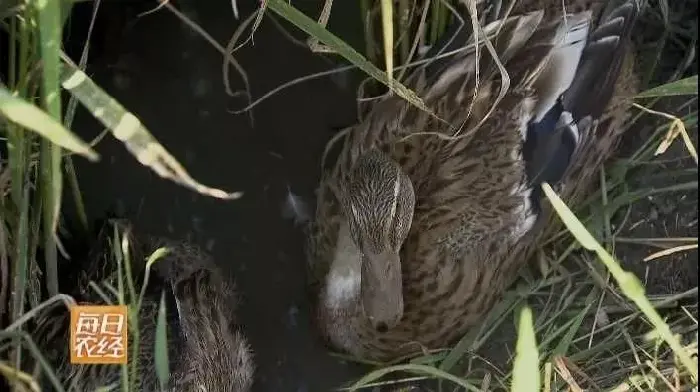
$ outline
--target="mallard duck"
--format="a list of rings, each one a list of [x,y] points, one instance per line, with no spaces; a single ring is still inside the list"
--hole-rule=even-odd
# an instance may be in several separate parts
[[[88,285],[90,281],[118,287],[117,264],[110,240],[114,238],[115,227],[130,239],[129,251],[137,293],[141,285],[145,263],[138,263],[159,247],[166,246],[169,252],[154,264],[154,271],[149,280],[139,316],[139,378],[135,385],[137,391],[155,391],[161,389],[155,372],[154,351],[156,323],[161,293],[165,293],[167,307],[170,371],[169,391],[190,391],[245,392],[250,390],[253,378],[252,354],[244,337],[235,324],[232,306],[235,299],[232,287],[224,279],[211,259],[194,245],[165,239],[149,238],[142,243],[135,243],[130,226],[125,220],[109,220],[99,232],[97,239],[84,261],[79,256],[66,266],[62,291],[73,296],[80,305],[105,304],[101,296]],[[58,378],[67,391],[93,391],[102,386],[110,386],[119,390],[121,369],[119,365],[76,365],[69,363],[70,356],[68,351],[70,310],[60,307],[40,317],[32,336],[52,364]],[[133,333],[129,333],[129,351],[133,346]],[[101,285],[103,293],[109,293],[106,285]]]
[[[317,290],[317,319],[322,334],[332,347],[364,359],[391,360],[427,349],[445,348],[483,318],[525,264],[528,252],[549,217],[539,184],[547,182],[568,195],[574,192],[610,151],[629,102],[624,96],[635,88],[628,55],[632,31],[642,6],[642,0],[624,0],[603,11],[596,24],[593,10],[554,15],[551,7],[505,17],[483,27],[509,77],[510,87],[500,101],[497,97],[504,78],[482,43],[477,61],[469,24],[453,26],[441,43],[433,46],[423,58],[434,58],[436,54],[455,52],[416,68],[404,81],[441,120],[390,94],[377,99],[364,119],[344,133],[336,162],[322,170],[314,221],[310,225],[308,256]],[[569,5],[592,3],[568,0]],[[562,4],[559,0],[533,3]]]

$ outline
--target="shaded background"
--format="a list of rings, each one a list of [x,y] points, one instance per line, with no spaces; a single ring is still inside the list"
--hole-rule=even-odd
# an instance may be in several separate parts
[[[88,73],[94,81],[142,120],[156,138],[202,183],[229,191],[244,191],[244,197],[235,201],[223,201],[203,196],[164,180],[139,164],[110,134],[96,147],[102,158],[96,165],[76,157],[77,172],[89,219],[96,219],[112,208],[132,219],[139,229],[153,234],[188,239],[208,250],[237,283],[240,302],[237,313],[254,352],[257,369],[254,391],[328,391],[360,374],[358,369],[328,355],[310,322],[305,276],[302,232],[282,216],[282,206],[288,187],[311,203],[318,178],[321,152],[336,128],[352,124],[356,118],[354,77],[346,76],[318,79],[285,90],[254,108],[254,128],[246,114],[231,114],[245,104],[244,99],[227,96],[222,79],[222,55],[166,9],[138,18],[137,14],[154,7],[154,1],[104,1],[95,24]],[[247,73],[254,98],[292,79],[334,67],[333,63],[288,40],[266,17],[251,43],[234,54]],[[224,47],[240,23],[234,19],[230,1],[179,1],[174,5],[202,27]],[[68,27],[66,45],[71,57],[78,61],[92,12],[90,4],[77,4]],[[338,2],[332,14],[345,16],[331,22],[330,28],[345,37],[362,39],[359,12],[350,2]],[[81,108],[72,127],[85,141],[96,137],[104,128]],[[308,1],[294,4],[310,15],[318,15],[322,2]],[[240,78],[232,69],[230,78],[233,91],[244,88]],[[254,9],[239,2],[241,15],[248,16]],[[70,215],[73,204],[66,193],[66,215]],[[285,22],[287,29],[298,37],[304,35]]]

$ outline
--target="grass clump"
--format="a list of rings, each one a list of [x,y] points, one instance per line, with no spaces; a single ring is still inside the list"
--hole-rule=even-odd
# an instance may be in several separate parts
[[[63,26],[70,14],[73,1],[38,0],[30,2],[1,2],[0,7],[0,90],[0,134],[5,142],[0,150],[0,317],[2,321],[2,373],[17,390],[36,389],[28,373],[13,373],[10,369],[20,369],[26,358],[27,349],[38,362],[58,390],[62,390],[48,364],[23,330],[24,322],[49,304],[62,300],[67,306],[74,302],[59,293],[57,260],[63,251],[57,232],[61,218],[63,187],[68,184],[77,207],[79,220],[87,230],[87,220],[72,159],[74,153],[94,161],[100,158],[94,149],[97,141],[88,143],[69,130],[78,101],[102,123],[113,136],[122,142],[132,155],[141,163],[163,177],[202,194],[223,199],[233,199],[240,196],[240,192],[231,193],[202,185],[191,177],[180,163],[155,139],[138,119],[92,81],[83,71],[87,61],[88,45],[84,49],[80,64],[76,65],[62,50]],[[63,104],[63,90],[69,93],[67,106]],[[52,299],[42,302],[47,295]]]

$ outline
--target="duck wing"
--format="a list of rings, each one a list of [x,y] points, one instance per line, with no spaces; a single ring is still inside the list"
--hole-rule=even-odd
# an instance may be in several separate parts
[[[580,148],[587,140],[590,129],[601,116],[609,103],[631,38],[631,32],[640,12],[641,4],[640,0],[628,0],[602,15],[598,26],[587,36],[568,35],[562,47],[553,56],[538,82],[539,112],[528,126],[523,152],[529,181],[534,187],[531,196],[534,206],[540,206],[542,192],[538,184],[545,182],[556,184],[561,181]],[[580,59],[576,62],[571,61],[574,56]]]

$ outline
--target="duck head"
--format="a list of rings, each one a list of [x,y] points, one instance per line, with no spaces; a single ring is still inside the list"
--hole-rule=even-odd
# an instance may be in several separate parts
[[[414,214],[415,196],[411,181],[398,164],[378,150],[371,150],[362,155],[340,184],[340,198],[344,214],[347,220],[351,237],[360,253],[361,267],[361,303],[365,315],[374,328],[381,332],[396,326],[403,315],[403,304],[401,262],[399,252],[409,232]]]

